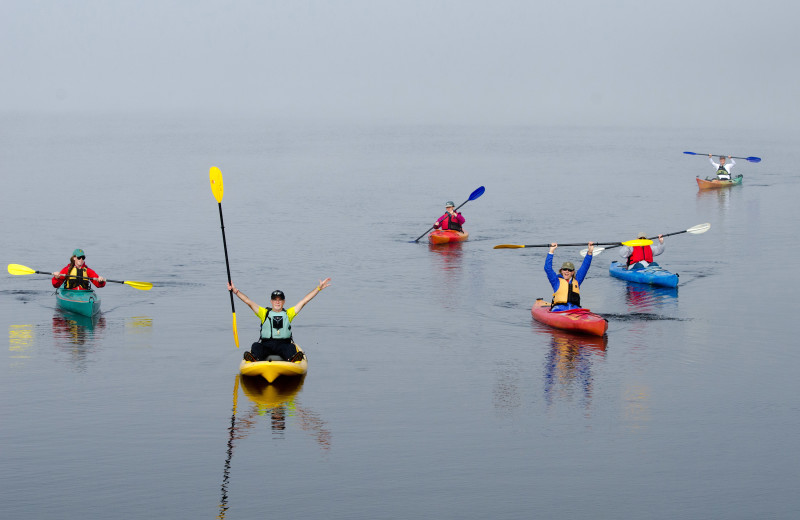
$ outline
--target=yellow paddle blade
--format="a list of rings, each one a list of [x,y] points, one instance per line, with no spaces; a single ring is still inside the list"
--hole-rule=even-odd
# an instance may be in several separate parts
[[[505,244],[501,244],[493,247],[493,249],[512,248],[523,248],[526,246],[525,245]]]
[[[217,202],[221,203],[223,198],[224,190],[223,180],[222,176],[221,171],[218,167],[210,167],[210,182],[213,195]]]
[[[233,314],[233,322],[232,324],[235,343],[237,348],[239,348],[239,342],[237,326],[236,321],[236,315],[234,311]]]
[[[148,290],[152,289],[153,285],[153,284],[148,282],[128,281],[124,281],[123,283],[137,289],[142,290]]]
[[[36,274],[36,271],[30,268],[23,265],[17,264],[8,264],[8,272],[13,275],[23,275]]]
[[[652,245],[654,241],[647,239],[634,239],[626,242],[622,242],[622,245],[630,247],[635,247]]]

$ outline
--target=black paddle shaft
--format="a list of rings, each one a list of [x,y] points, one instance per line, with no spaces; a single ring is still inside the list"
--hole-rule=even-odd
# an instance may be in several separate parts
[[[222,209],[221,202],[218,204],[221,227],[223,242],[226,265],[227,275],[228,279],[228,283],[231,284],[231,275],[230,271],[226,240],[224,228],[224,222]],[[229,290],[230,299],[232,308],[232,311],[235,315],[235,308],[233,296],[233,292]]]

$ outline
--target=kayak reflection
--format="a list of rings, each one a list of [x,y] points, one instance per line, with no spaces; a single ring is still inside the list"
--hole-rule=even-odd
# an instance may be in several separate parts
[[[440,267],[446,271],[451,270],[460,270],[461,266],[461,259],[463,252],[463,242],[453,242],[455,243],[435,244],[429,244],[429,251],[436,253],[436,261],[439,262]]]
[[[627,282],[626,293],[626,304],[634,310],[639,312],[651,310],[669,305],[676,305],[677,301],[678,291],[677,287],[673,288],[653,286],[634,282]]]
[[[101,314],[89,317],[57,310],[52,319],[52,329],[56,346],[61,350],[69,353],[72,361],[80,371],[85,370],[89,354],[94,351],[99,339],[101,338],[106,325],[105,317]]]
[[[534,326],[539,333],[550,335],[550,349],[545,360],[544,394],[546,403],[550,406],[557,399],[571,401],[575,399],[580,399],[584,408],[589,409],[591,405],[593,386],[592,367],[595,362],[604,359],[608,340],[607,336],[584,336],[547,328],[535,322]]]
[[[302,388],[306,376],[279,378],[271,384],[261,377],[249,377],[236,374],[233,395],[233,403],[226,458],[221,489],[222,494],[218,519],[224,519],[228,508],[228,485],[230,478],[230,471],[235,441],[247,438],[260,422],[259,417],[269,417],[272,435],[283,436],[289,422],[296,422],[302,430],[310,433],[323,450],[329,450],[331,446],[331,432],[326,428],[326,424],[317,414],[297,404],[296,398]],[[239,386],[253,405],[241,414],[237,414]]]

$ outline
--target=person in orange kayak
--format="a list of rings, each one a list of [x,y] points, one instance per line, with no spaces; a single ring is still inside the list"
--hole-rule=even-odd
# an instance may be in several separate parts
[[[653,261],[653,257],[662,254],[665,249],[663,235],[658,235],[658,244],[654,247],[650,245],[646,246],[622,246],[619,252],[620,256],[626,260],[627,269],[630,270],[644,268],[652,264],[659,265]],[[647,239],[646,233],[639,233],[636,239]]]
[[[544,264],[544,269],[554,291],[551,307],[551,311],[560,311],[581,308],[579,288],[589,270],[591,264],[594,247],[593,242],[589,242],[587,253],[576,274],[573,262],[563,262],[558,274],[553,270],[552,264],[557,243],[551,243],[549,251]]]
[[[230,282],[227,288],[254,311],[261,321],[260,335],[259,340],[251,345],[251,350],[244,353],[244,359],[248,361],[265,361],[269,355],[277,355],[286,360],[295,360],[295,355],[302,355],[293,342],[291,327],[291,323],[302,308],[320,292],[329,286],[331,279],[327,278],[320,281],[317,287],[310,292],[294,306],[284,310],[285,296],[281,290],[274,290],[271,295],[271,308],[267,309],[255,303]]]
[[[450,230],[464,233],[463,232],[462,224],[464,224],[465,219],[460,212],[456,212],[454,204],[452,201],[446,201],[446,211],[444,215],[437,219],[433,226],[435,229]]]
[[[717,179],[722,180],[731,180],[731,168],[736,164],[734,160],[731,156],[727,156],[730,162],[726,164],[726,156],[719,156],[719,163],[713,162],[713,156],[709,153],[709,158],[711,163],[717,170]]]
[[[85,265],[85,261],[86,255],[82,249],[75,249],[72,254],[69,265],[65,266],[60,272],[53,272],[52,285],[57,288],[64,284],[64,289],[81,290],[90,290],[89,282],[100,288],[105,286],[106,282],[104,277],[100,276],[92,269]]]

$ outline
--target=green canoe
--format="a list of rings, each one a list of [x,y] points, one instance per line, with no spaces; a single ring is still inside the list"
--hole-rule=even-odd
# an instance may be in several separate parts
[[[93,316],[99,312],[101,303],[100,298],[96,292],[92,290],[75,290],[60,288],[56,292],[56,296],[59,307],[64,310],[77,314],[89,317]]]

